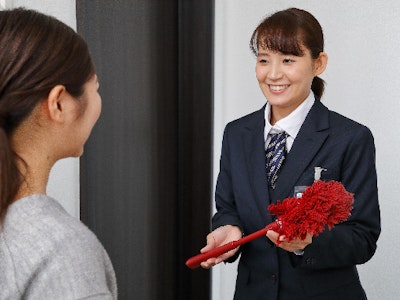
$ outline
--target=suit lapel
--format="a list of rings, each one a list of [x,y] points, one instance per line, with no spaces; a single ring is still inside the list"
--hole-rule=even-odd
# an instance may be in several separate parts
[[[314,104],[306,118],[300,130],[286,159],[285,164],[279,175],[277,185],[277,189],[274,194],[277,199],[281,199],[293,196],[293,191],[296,184],[300,177],[322,146],[329,134],[329,114],[328,110],[318,99]]]

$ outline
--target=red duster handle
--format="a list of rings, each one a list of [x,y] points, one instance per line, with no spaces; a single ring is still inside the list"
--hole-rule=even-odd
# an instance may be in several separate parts
[[[217,257],[240,246],[244,244],[260,237],[265,236],[268,230],[275,230],[280,226],[275,222],[268,225],[264,228],[246,236],[238,240],[234,241],[228,243],[210,250],[204,253],[199,254],[190,258],[186,262],[186,266],[192,269],[194,269],[200,266],[201,262],[208,260],[210,258]]]

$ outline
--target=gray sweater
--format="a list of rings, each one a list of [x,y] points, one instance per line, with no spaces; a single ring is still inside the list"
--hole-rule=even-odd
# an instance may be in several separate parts
[[[44,195],[34,195],[16,201],[9,207],[4,224],[0,231],[0,298],[9,300],[18,299],[117,299],[117,290],[115,274],[110,260],[105,250],[94,234],[82,223],[68,214],[58,202],[51,198]]]

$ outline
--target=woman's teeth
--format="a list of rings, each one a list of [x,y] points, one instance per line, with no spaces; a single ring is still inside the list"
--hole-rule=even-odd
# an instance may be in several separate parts
[[[290,85],[270,85],[271,90],[276,91],[280,91],[288,87]]]

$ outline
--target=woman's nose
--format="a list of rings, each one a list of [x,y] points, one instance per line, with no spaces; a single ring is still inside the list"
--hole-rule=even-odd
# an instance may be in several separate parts
[[[282,76],[282,70],[280,65],[276,63],[272,63],[269,70],[268,75],[269,79],[276,80],[276,79],[280,79]]]

